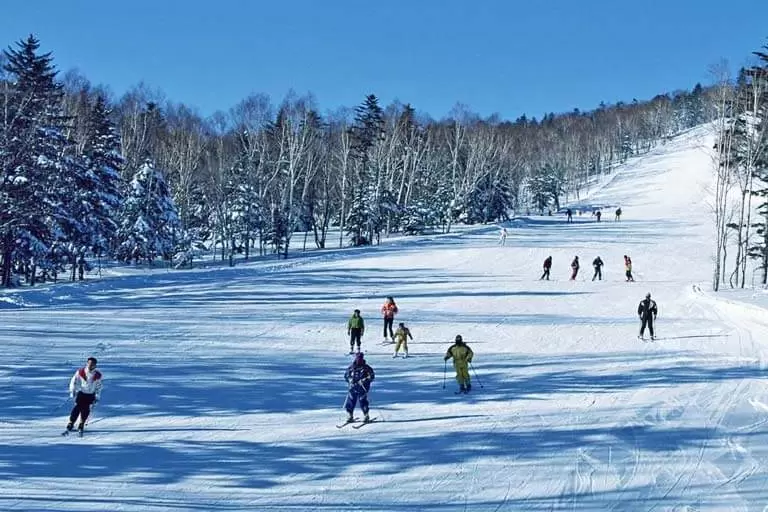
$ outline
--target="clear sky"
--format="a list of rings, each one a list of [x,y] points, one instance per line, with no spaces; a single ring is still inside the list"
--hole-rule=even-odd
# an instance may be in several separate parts
[[[506,119],[595,107],[601,102],[630,101],[711,81],[709,66],[726,58],[734,70],[749,62],[751,52],[768,43],[768,0],[652,0],[634,1],[612,0],[134,0],[31,0],[4,3],[0,10],[0,46],[5,47],[33,32],[40,39],[44,50],[53,52],[60,71],[76,68],[94,83],[108,85],[117,96],[141,81],[205,115],[230,108],[252,92],[268,93],[277,104],[289,90],[314,93],[322,111],[359,104],[366,94],[375,93],[384,104],[397,99],[440,119],[459,101],[483,116],[498,113]]]

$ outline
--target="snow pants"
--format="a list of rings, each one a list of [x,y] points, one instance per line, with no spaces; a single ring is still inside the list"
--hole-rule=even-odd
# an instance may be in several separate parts
[[[91,406],[95,400],[95,394],[93,394],[78,392],[75,398],[75,404],[70,413],[69,422],[74,424],[76,420],[80,417],[80,423],[84,425],[90,414],[91,410]]]
[[[394,317],[384,317],[384,321],[383,336],[385,339],[390,338],[394,340],[394,335],[393,328]],[[389,337],[388,335],[389,332]]]
[[[360,349],[361,344],[362,330],[361,328],[350,328],[350,349],[351,351],[356,343],[358,349]]]
[[[643,336],[646,327],[647,325],[651,337],[655,337],[654,336],[653,317],[649,316],[648,318],[643,317],[641,320],[640,336]]]
[[[357,403],[359,402],[360,408],[364,414],[368,414],[369,409],[368,392],[369,390],[365,388],[360,384],[356,384],[351,387],[347,395],[344,407],[348,413],[352,414]]]
[[[598,280],[602,280],[602,276],[601,267],[597,266],[596,265],[594,272],[594,274],[592,280],[593,281],[597,278]]]
[[[550,276],[550,268],[544,268],[544,271],[540,279],[541,280],[545,279],[546,277],[546,280],[549,280]]]
[[[570,279],[571,280],[576,280],[577,275],[579,270],[578,266],[577,268],[572,268],[572,273]]]
[[[396,342],[395,349],[395,353],[397,353],[400,349],[402,345],[404,351],[406,354],[408,353],[407,336],[405,337],[397,337]]]
[[[466,361],[454,361],[454,366],[456,373],[456,379],[460,387],[465,387],[470,385],[469,363]]]

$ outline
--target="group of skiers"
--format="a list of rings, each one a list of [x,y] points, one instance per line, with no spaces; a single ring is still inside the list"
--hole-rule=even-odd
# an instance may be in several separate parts
[[[364,415],[363,422],[370,422],[368,396],[375,374],[373,368],[367,363],[361,350],[362,339],[365,329],[365,323],[359,309],[355,309],[347,324],[347,331],[350,341],[350,353],[355,355],[353,362],[346,370],[344,377],[348,385],[348,391],[344,406],[347,413],[347,422],[352,422],[354,409],[358,404]],[[81,435],[94,405],[99,401],[102,389],[103,376],[96,367],[97,361],[95,357],[89,357],[85,365],[77,370],[70,380],[69,389],[70,395],[74,402],[64,434],[71,432],[77,423],[77,429]],[[469,370],[474,354],[472,350],[463,340],[462,335],[456,335],[454,342],[447,350],[444,356],[444,361],[452,360],[460,393],[468,393],[471,389],[471,382]],[[400,322],[397,330],[393,332],[394,319],[399,310],[392,296],[386,298],[381,310],[384,322],[383,332],[384,342],[391,340],[395,345],[393,358],[397,357],[402,347],[404,353],[404,357],[408,357],[408,339],[414,340],[410,329]],[[642,338],[647,326],[651,339],[655,339],[654,324],[658,311],[657,305],[649,292],[638,306],[637,314],[642,322],[638,338]],[[593,262],[595,273],[593,279],[601,279],[602,260],[598,256]],[[544,263],[544,274],[541,279],[549,278],[549,272],[552,265],[552,257],[548,256]],[[633,280],[631,274],[631,259],[625,255],[625,262],[627,281]],[[574,269],[571,279],[575,279],[578,269],[578,256],[571,265]]]
[[[360,408],[364,415],[364,422],[370,422],[369,410],[370,404],[368,398],[371,384],[375,378],[375,371],[366,361],[361,348],[361,342],[365,329],[365,322],[359,309],[355,309],[347,324],[347,331],[350,341],[350,349],[349,354],[355,356],[353,361],[346,371],[344,376],[348,386],[348,391],[344,406],[347,413],[347,422],[354,421],[353,415],[355,406],[359,404]],[[411,331],[402,321],[398,325],[398,329],[393,332],[394,319],[399,310],[393,297],[388,296],[381,308],[384,323],[383,332],[384,343],[390,342],[395,344],[393,358],[397,358],[402,347],[404,353],[403,357],[408,358],[408,340],[413,338]],[[452,358],[460,393],[468,393],[471,389],[471,381],[469,373],[469,366],[474,355],[472,350],[463,340],[462,335],[457,335],[453,343],[448,349],[444,357],[445,362]]]
[[[602,280],[602,268],[605,264],[599,255],[591,262],[595,272],[592,277],[592,281],[598,280]],[[626,280],[628,282],[635,282],[632,273],[632,263],[631,259],[628,255],[624,255],[624,264]],[[549,280],[552,263],[552,257],[551,255],[544,259],[543,268],[543,273],[539,280]],[[570,265],[571,271],[570,280],[575,282],[580,268],[579,256],[575,256]]]
[[[569,208],[565,210],[566,220],[569,224],[573,222],[573,211]],[[597,209],[592,212],[592,216],[595,216],[597,223],[601,221],[602,214],[601,210]],[[615,221],[619,221],[622,214],[622,210],[620,207],[615,210]],[[579,215],[581,215],[581,211],[579,211]]]

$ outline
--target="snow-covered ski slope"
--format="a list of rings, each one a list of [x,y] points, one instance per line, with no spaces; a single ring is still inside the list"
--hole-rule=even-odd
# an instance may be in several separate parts
[[[579,205],[621,205],[624,215],[618,223],[609,207],[599,224],[591,216],[523,218],[510,222],[506,247],[498,246],[498,226],[464,229],[448,235],[390,240],[377,247],[319,252],[284,262],[257,262],[228,269],[128,271],[85,283],[5,292],[0,303],[0,409],[0,511],[308,511],[727,510],[759,511],[768,505],[768,314],[738,301],[763,298],[744,293],[727,302],[709,292],[712,245],[710,133],[703,127],[687,133],[630,162]],[[345,322],[356,307],[368,322],[363,347],[377,375],[371,394],[372,414],[381,420],[362,429],[334,428],[343,419],[344,371],[349,361]],[[59,436],[66,422],[68,379],[89,354],[97,356],[105,378],[105,390],[84,438]],[[409,359],[391,359],[391,346],[382,346],[379,309],[386,295],[393,295],[414,338]],[[445,390],[443,354],[457,333],[475,350],[472,394],[457,396],[450,365]],[[637,303],[650,291],[659,304],[658,341],[638,341]],[[598,255],[605,261],[604,281],[591,282],[591,260]],[[624,282],[622,255],[633,258],[636,282]],[[552,281],[539,281],[542,260],[553,255]],[[575,283],[568,280],[572,256],[579,255],[583,270]]]

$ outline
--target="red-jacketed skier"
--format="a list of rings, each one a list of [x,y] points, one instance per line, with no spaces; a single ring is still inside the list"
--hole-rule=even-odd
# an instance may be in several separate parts
[[[386,300],[381,309],[382,315],[383,315],[384,325],[383,332],[384,342],[388,341],[388,334],[394,344],[395,338],[393,330],[393,324],[395,315],[399,312],[398,308],[393,297],[389,295]]]

